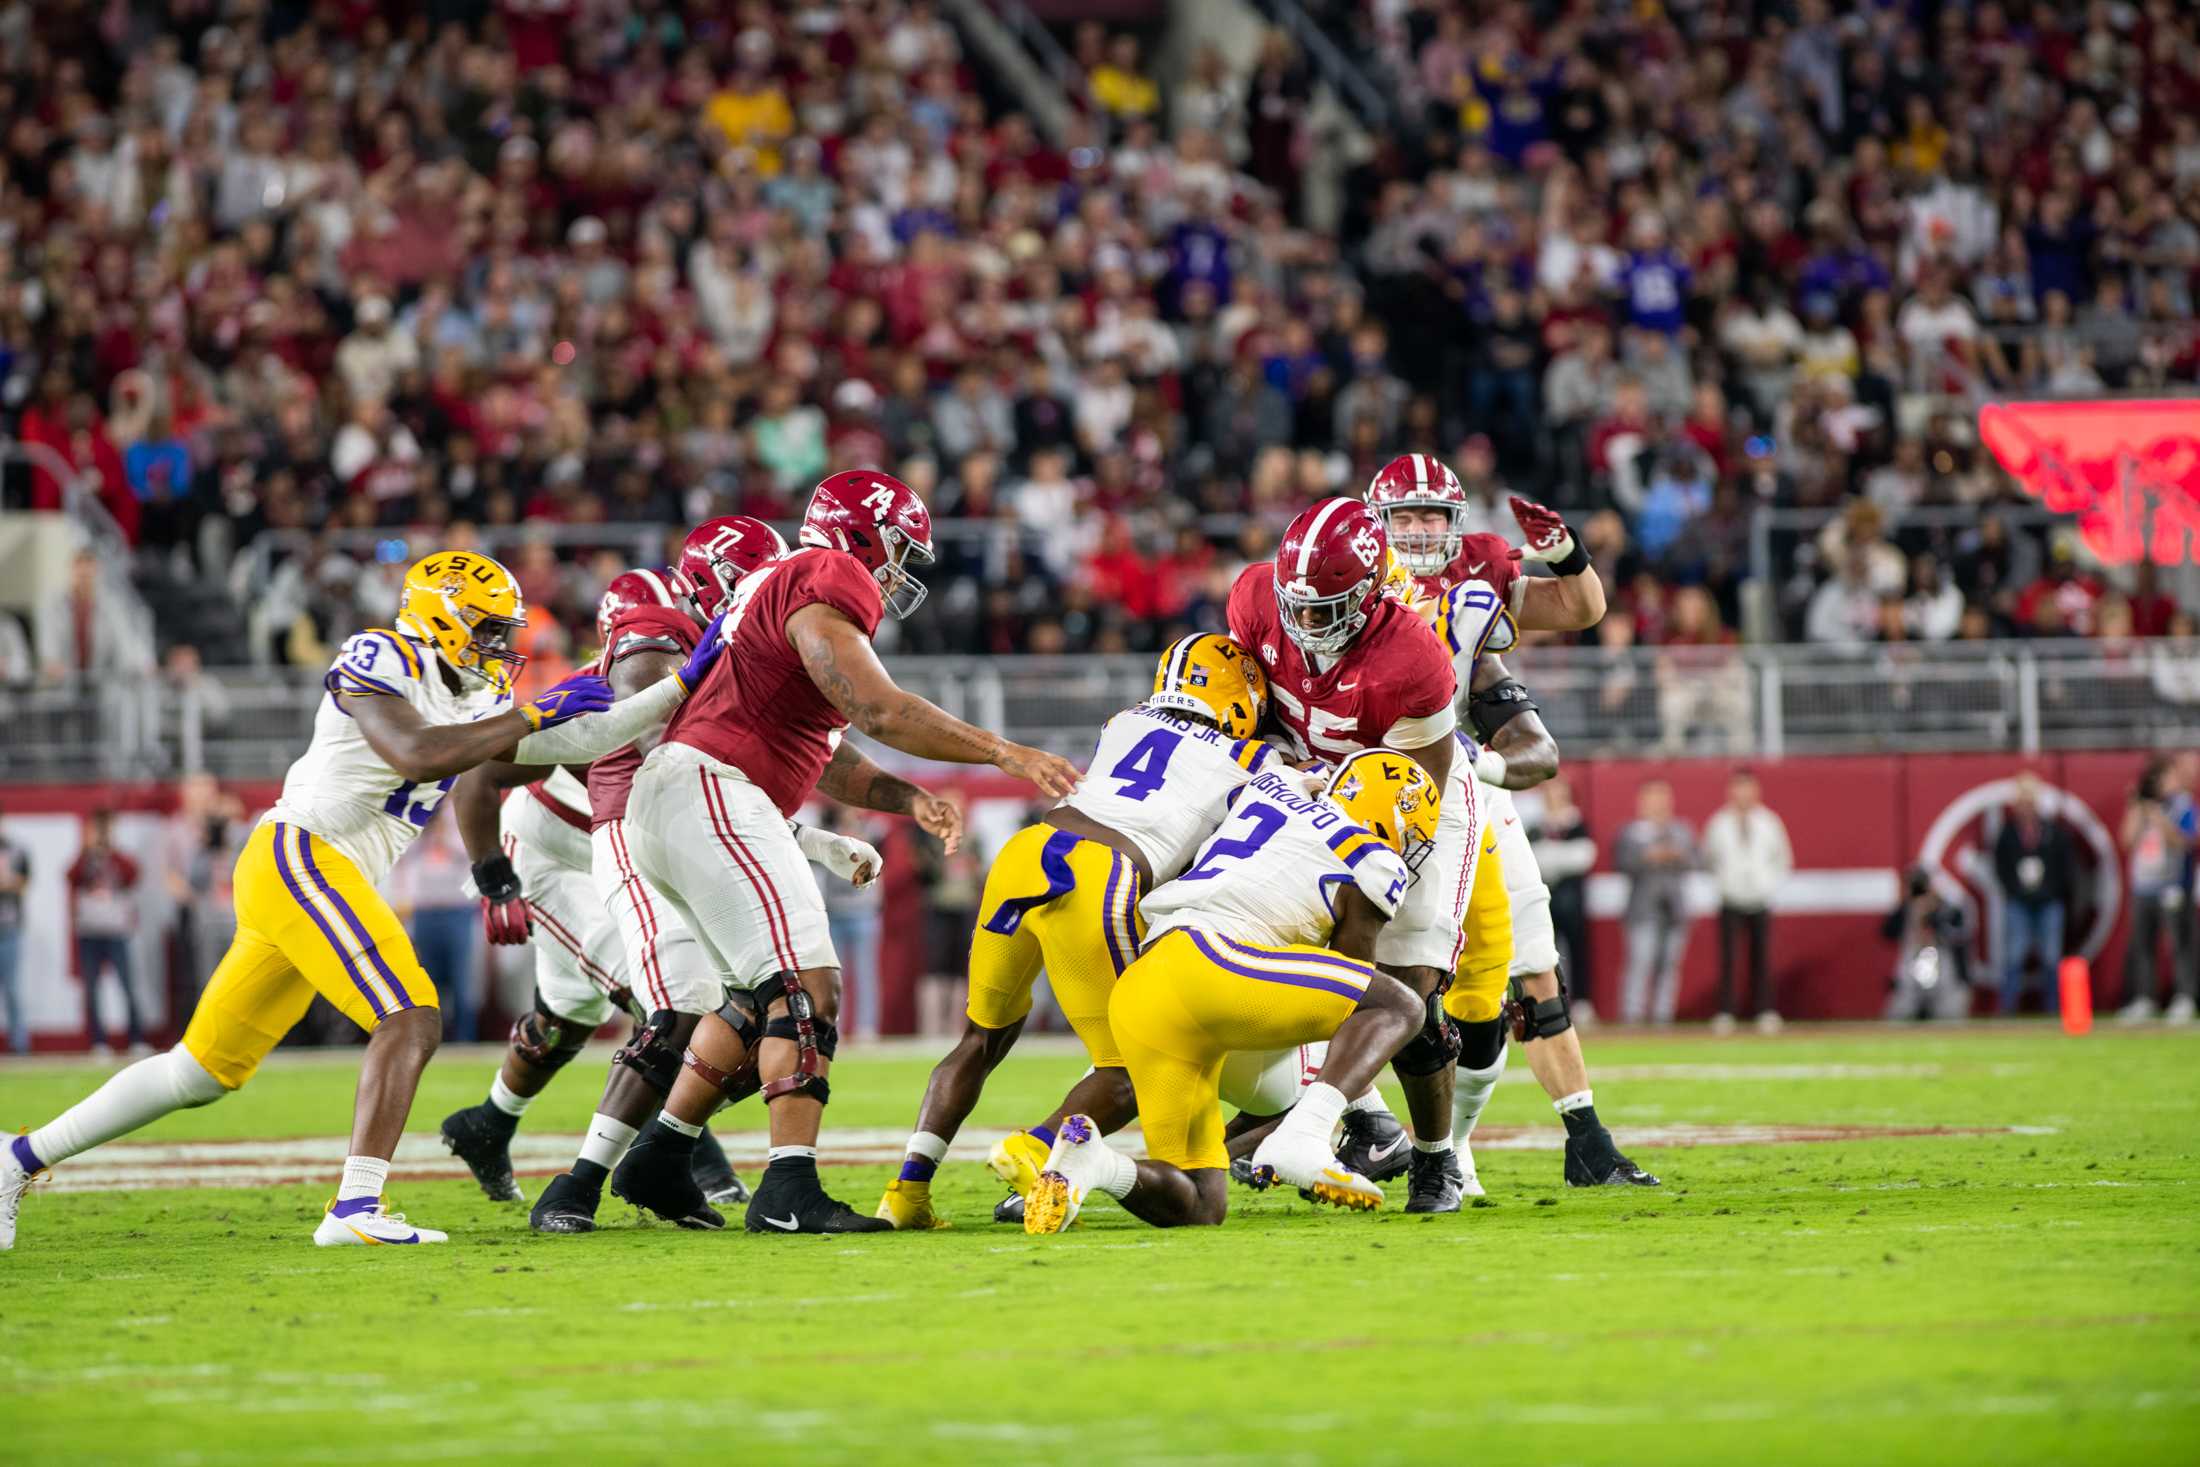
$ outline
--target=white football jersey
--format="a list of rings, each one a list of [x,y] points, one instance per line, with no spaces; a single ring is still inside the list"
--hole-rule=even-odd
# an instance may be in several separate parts
[[[433,648],[389,629],[368,629],[347,639],[327,674],[309,748],[288,770],[281,797],[263,819],[293,823],[328,841],[349,858],[369,882],[379,882],[430,819],[457,776],[421,785],[400,776],[370,747],[346,705],[358,696],[404,697],[430,725],[470,722],[505,711],[512,705],[512,695],[469,680],[458,693],[451,692]]]
[[[1325,797],[1307,795],[1291,778],[1270,769],[1253,778],[1233,802],[1230,815],[1201,849],[1194,865],[1146,897],[1140,909],[1148,925],[1148,942],[1178,927],[1211,932],[1253,945],[1326,944],[1335,925],[1335,888],[1354,884],[1387,918],[1395,914],[1412,880],[1403,858]]]
[[[1060,803],[1129,838],[1145,858],[1156,885],[1172,880],[1225,815],[1229,799],[1240,787],[1278,762],[1279,756],[1258,739],[1236,739],[1170,711],[1139,705],[1114,716],[1104,725],[1084,781]]]
[[[1517,634],[1511,613],[1493,587],[1479,580],[1464,580],[1448,588],[1432,602],[1421,603],[1416,607],[1428,617],[1453,659],[1462,699],[1470,691],[1475,660],[1483,653],[1504,653],[1516,646]]]

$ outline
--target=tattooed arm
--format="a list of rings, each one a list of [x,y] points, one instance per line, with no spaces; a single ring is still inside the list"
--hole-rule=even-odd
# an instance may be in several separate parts
[[[962,818],[960,809],[951,800],[931,794],[915,784],[888,773],[843,741],[837,746],[818,784],[819,791],[843,804],[885,812],[911,815],[926,832],[941,840],[951,852],[960,838]]]
[[[1054,755],[1014,743],[995,733],[974,727],[895,685],[860,629],[845,614],[820,602],[801,606],[786,622],[786,634],[815,686],[858,730],[890,747],[915,756],[945,762],[994,766],[1013,776],[1029,781],[1056,798],[1071,792],[1081,775],[1074,765]]]

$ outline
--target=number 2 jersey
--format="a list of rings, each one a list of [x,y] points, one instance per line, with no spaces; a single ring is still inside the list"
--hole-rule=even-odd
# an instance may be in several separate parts
[[[367,629],[347,639],[327,674],[309,748],[289,768],[279,800],[262,820],[292,823],[328,841],[349,858],[368,882],[379,882],[430,819],[457,776],[421,785],[398,774],[371,748],[349,709],[359,697],[403,697],[429,725],[463,724],[510,709],[513,695],[468,680],[454,693],[432,648],[390,629]]]
[[[1200,849],[1195,864],[1149,894],[1141,905],[1150,944],[1166,932],[1180,928],[1209,932],[1257,946],[1327,945],[1335,925],[1337,890],[1355,885],[1386,918],[1395,915],[1412,880],[1402,857],[1325,798],[1307,795],[1296,781],[1275,770],[1265,770],[1237,793],[1230,815]]]
[[[1170,711],[1139,705],[1115,715],[1104,725],[1085,779],[1061,804],[1128,838],[1143,856],[1155,884],[1172,880],[1224,815],[1231,796],[1249,780],[1278,762],[1276,754],[1258,739],[1236,739]]]

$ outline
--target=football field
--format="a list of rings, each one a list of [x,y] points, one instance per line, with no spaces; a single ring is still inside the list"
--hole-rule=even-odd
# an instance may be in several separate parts
[[[2110,1031],[2075,1040],[2039,1025],[1956,1032],[1849,1028],[1758,1039],[1589,1034],[1599,1110],[1664,1189],[1564,1190],[1555,1118],[1518,1058],[1484,1121],[1486,1204],[1446,1218],[1347,1215],[1237,1189],[1223,1229],[1161,1234],[1100,1199],[1068,1236],[1034,1239],[989,1222],[999,1190],[970,1142],[1040,1118],[1084,1064],[1071,1049],[1036,1042],[1004,1065],[935,1187],[951,1231],[832,1240],[682,1233],[607,1200],[601,1232],[577,1239],[532,1236],[522,1207],[489,1204],[432,1141],[436,1121],[484,1093],[493,1053],[448,1049],[431,1065],[392,1184],[394,1203],[453,1242],[424,1249],[315,1250],[308,1239],[343,1152],[357,1052],[279,1055],[243,1093],[70,1163],[24,1202],[17,1250],[0,1255],[0,1462],[133,1464],[772,1461],[1404,1462],[2194,1462],[2200,1453],[2200,1033]],[[868,1213],[912,1120],[932,1049],[849,1046],[836,1070],[826,1140],[829,1189]],[[591,1050],[528,1114],[516,1153],[529,1195],[567,1156],[596,1096],[608,1050]],[[43,1122],[112,1066],[0,1062],[0,1130]],[[759,1112],[721,1118],[729,1150],[753,1179]]]

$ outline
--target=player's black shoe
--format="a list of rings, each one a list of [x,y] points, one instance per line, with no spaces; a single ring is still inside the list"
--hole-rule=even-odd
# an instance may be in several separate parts
[[[893,1230],[890,1220],[859,1214],[824,1191],[813,1161],[799,1157],[769,1164],[748,1204],[744,1225],[750,1233],[813,1234],[887,1232]]]
[[[707,1203],[692,1174],[693,1145],[677,1145],[669,1128],[651,1124],[629,1150],[610,1179],[613,1194],[632,1205],[690,1230],[717,1230],[724,1227],[724,1217]]]
[[[1024,1220],[1025,1198],[1020,1194],[1011,1192],[998,1203],[993,1211],[993,1220],[997,1223],[1010,1225],[1021,1228]]]
[[[442,1121],[439,1134],[447,1149],[465,1163],[488,1199],[499,1202],[517,1202],[526,1200],[513,1174],[508,1145],[515,1128],[515,1120],[485,1102],[453,1113]]]
[[[576,1234],[595,1231],[595,1214],[601,1202],[600,1187],[582,1183],[568,1171],[552,1178],[530,1212],[529,1223],[533,1231],[552,1234]]]
[[[1646,1172],[1618,1150],[1609,1131],[1600,1127],[1581,1135],[1568,1137],[1565,1150],[1563,1175],[1566,1185],[1574,1187],[1612,1186],[1660,1187],[1660,1179]]]
[[[1408,1199],[1403,1210],[1408,1213],[1450,1213],[1460,1211],[1465,1177],[1455,1154],[1449,1149],[1439,1152],[1412,1151],[1411,1147]]]
[[[708,1203],[725,1206],[744,1203],[750,1200],[750,1190],[738,1177],[720,1144],[707,1126],[697,1139],[691,1167],[693,1178]]]
[[[1338,1162],[1345,1170],[1358,1173],[1371,1181],[1385,1182],[1408,1170],[1412,1152],[1409,1138],[1401,1123],[1387,1111],[1366,1112],[1347,1110],[1343,1117],[1343,1137],[1337,1152]]]

